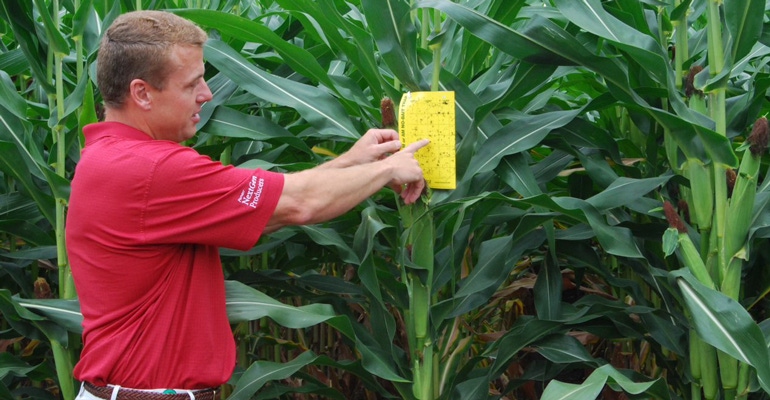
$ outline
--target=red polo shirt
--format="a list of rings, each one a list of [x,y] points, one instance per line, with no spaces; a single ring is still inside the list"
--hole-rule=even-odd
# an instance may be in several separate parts
[[[132,388],[172,388],[193,389],[218,386],[230,379],[235,363],[235,347],[225,308],[224,281],[218,247],[248,249],[256,243],[274,210],[283,187],[283,175],[262,170],[249,170],[221,165],[189,148],[170,141],[154,140],[144,133],[122,124],[107,122],[85,126],[86,145],[74,174],[66,227],[67,248],[84,319],[84,348],[74,372],[77,379],[99,385],[114,384]]]

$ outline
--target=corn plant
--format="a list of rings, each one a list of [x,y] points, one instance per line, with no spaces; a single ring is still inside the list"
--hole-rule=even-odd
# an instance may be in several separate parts
[[[13,105],[4,109],[3,121],[6,129],[2,140],[5,145],[3,169],[8,187],[7,197],[23,193],[36,204],[39,211],[7,231],[9,242],[28,241],[37,245],[23,260],[33,260],[49,258],[56,261],[57,276],[47,276],[34,266],[29,276],[35,283],[36,295],[41,296],[52,296],[48,280],[58,283],[57,296],[63,299],[75,298],[74,287],[68,265],[64,240],[64,222],[67,199],[72,149],[77,153],[79,130],[84,124],[95,120],[92,100],[84,101],[84,97],[91,97],[91,85],[84,73],[85,58],[83,45],[90,5],[76,1],[70,5],[74,11],[63,21],[59,10],[63,7],[58,1],[12,2],[3,2],[3,16],[8,35],[15,39],[15,48],[8,49],[6,60],[17,59],[6,65],[19,72],[12,77],[5,73],[6,104]],[[80,338],[42,327],[54,356],[60,391],[65,398],[73,398],[75,393],[72,371]],[[41,257],[40,253],[46,246],[55,244],[56,257]],[[75,52],[75,61],[65,66],[64,58]],[[50,227],[52,234],[46,239],[45,228]]]
[[[80,319],[76,300],[35,298],[67,293],[66,262],[56,246],[57,208],[66,203],[67,181],[78,158],[80,126],[95,120],[100,98],[92,83],[94,52],[101,32],[118,13],[141,8],[167,9],[192,20],[211,33],[205,49],[206,76],[215,98],[204,106],[199,134],[187,144],[225,164],[290,172],[317,165],[344,152],[364,129],[381,125],[380,100],[419,90],[453,90],[456,100],[458,189],[433,192],[417,207],[403,208],[387,188],[348,213],[326,224],[282,229],[245,252],[222,250],[228,293],[228,310],[239,346],[239,365],[225,392],[228,398],[484,399],[493,398],[619,398],[620,394],[648,398],[768,398],[767,303],[770,281],[764,267],[770,255],[760,241],[768,237],[768,190],[762,141],[747,140],[752,130],[763,131],[768,79],[764,2],[745,0],[600,1],[596,0],[336,0],[182,1],[38,0],[31,2],[2,1],[0,168],[3,178],[0,188],[2,362],[10,366],[0,382],[0,397],[71,398],[67,363],[53,353],[57,342],[76,353]]]

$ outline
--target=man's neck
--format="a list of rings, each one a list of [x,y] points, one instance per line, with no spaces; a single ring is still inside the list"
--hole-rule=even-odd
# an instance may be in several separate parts
[[[137,117],[129,110],[106,108],[104,122],[117,122],[134,128],[146,134],[155,140],[155,137],[151,134],[149,129],[147,129],[146,125],[142,123],[142,119]]]

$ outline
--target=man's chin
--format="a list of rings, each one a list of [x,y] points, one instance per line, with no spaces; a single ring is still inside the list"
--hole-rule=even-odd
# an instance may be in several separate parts
[[[177,142],[181,143],[191,139],[195,136],[196,131],[192,131],[194,132],[185,132],[180,135],[180,140]]]

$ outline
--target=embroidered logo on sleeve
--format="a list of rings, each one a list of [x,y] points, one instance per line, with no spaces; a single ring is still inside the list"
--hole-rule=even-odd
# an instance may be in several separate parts
[[[264,178],[257,178],[256,176],[252,176],[248,184],[248,188],[242,191],[238,200],[239,203],[246,205],[252,208],[256,208],[259,202],[262,192],[264,185]]]

